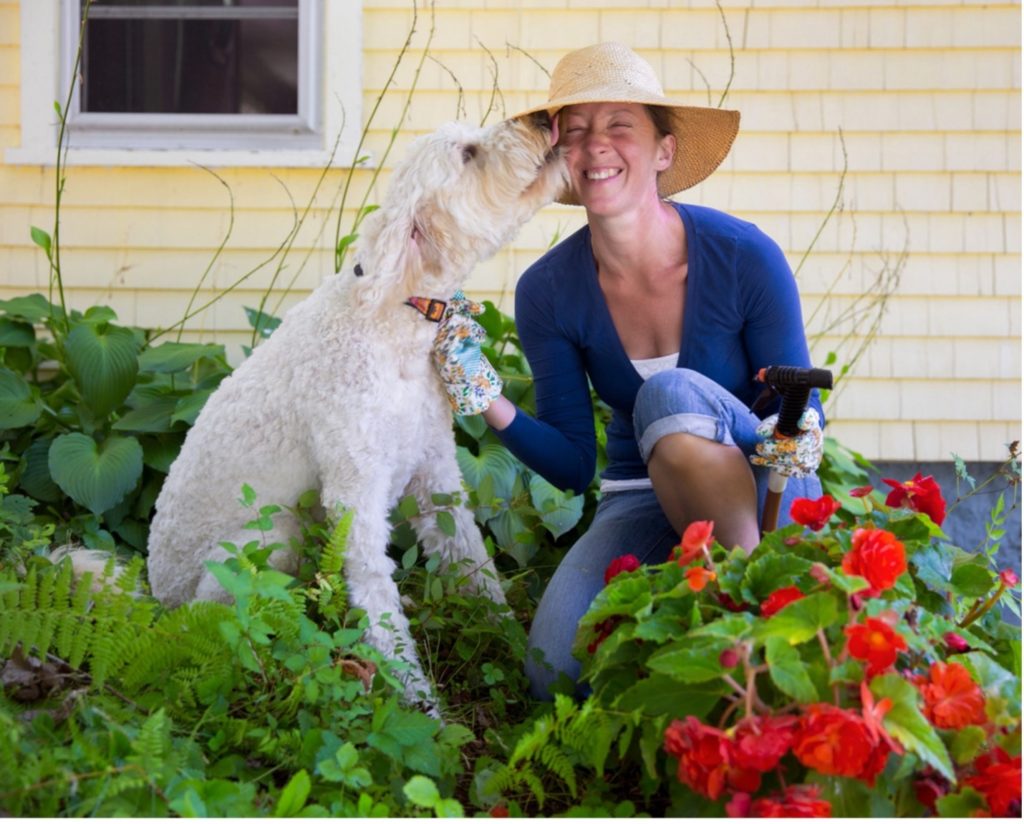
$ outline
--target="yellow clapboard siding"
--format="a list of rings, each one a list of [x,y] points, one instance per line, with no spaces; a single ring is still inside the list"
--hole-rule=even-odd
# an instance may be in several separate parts
[[[622,39],[652,62],[670,92],[698,105],[714,104],[731,81],[725,105],[743,111],[741,137],[718,173],[679,199],[725,209],[758,224],[776,239],[795,266],[814,243],[798,275],[817,359],[834,350],[853,353],[868,320],[835,324],[886,267],[901,266],[899,284],[875,337],[829,409],[833,433],[870,458],[945,460],[952,450],[968,459],[1000,460],[1004,442],[1020,435],[1020,6],[979,0],[771,0],[722,5],[736,52],[732,78],[726,30],[713,0],[437,0],[432,55],[422,66],[417,91],[389,156],[384,157],[426,41],[429,15],[422,9],[413,45],[363,146],[382,170],[366,201],[377,202],[408,142],[448,118],[491,122],[544,99],[550,70],[566,50],[601,39]],[[195,168],[98,168],[70,166],[63,225],[68,299],[78,307],[101,301],[115,307],[125,322],[154,326],[179,316],[226,230],[228,195],[218,180]],[[218,169],[235,197],[235,230],[199,298],[204,301],[270,256],[291,227],[292,210],[279,178],[302,209],[320,175],[316,169]],[[47,288],[49,273],[44,256],[29,241],[28,225],[52,226],[53,169],[0,163],[0,297]],[[553,205],[539,213],[507,248],[475,269],[467,285],[474,297],[496,301],[509,312],[517,276],[553,242],[582,225],[581,210]],[[366,113],[381,93],[413,17],[405,0],[363,0],[363,100]],[[333,272],[334,213],[329,213],[347,173],[331,170],[288,262],[294,268],[314,248],[287,301],[294,301]],[[224,339],[236,360],[247,337],[244,306],[254,306],[274,276],[268,266],[185,326],[187,339]],[[17,44],[18,3],[0,0],[0,149],[18,144],[20,54]],[[342,224],[346,232],[373,173],[356,171]],[[815,239],[839,186],[846,144],[842,207]]]

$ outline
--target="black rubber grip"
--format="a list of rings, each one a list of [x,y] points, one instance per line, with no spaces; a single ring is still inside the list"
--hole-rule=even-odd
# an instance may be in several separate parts
[[[784,392],[788,389],[794,387],[818,388],[831,389],[833,385],[833,377],[832,372],[826,369],[783,366],[773,366],[760,370],[759,379],[780,392]]]
[[[799,434],[798,423],[807,405],[811,390],[815,388],[831,389],[833,385],[833,374],[827,369],[780,366],[773,366],[762,369],[758,372],[757,379],[771,387],[782,395],[782,400],[776,430],[780,434],[791,437]]]

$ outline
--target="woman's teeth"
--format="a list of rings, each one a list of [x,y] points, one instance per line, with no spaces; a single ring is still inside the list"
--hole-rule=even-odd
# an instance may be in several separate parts
[[[584,173],[587,180],[603,180],[611,178],[619,174],[621,170],[617,169],[601,169],[597,170],[590,170]]]

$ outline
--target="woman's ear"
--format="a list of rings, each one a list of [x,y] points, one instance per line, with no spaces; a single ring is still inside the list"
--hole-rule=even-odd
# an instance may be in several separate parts
[[[676,148],[676,139],[674,135],[668,134],[659,139],[655,163],[657,171],[663,171],[671,165]]]

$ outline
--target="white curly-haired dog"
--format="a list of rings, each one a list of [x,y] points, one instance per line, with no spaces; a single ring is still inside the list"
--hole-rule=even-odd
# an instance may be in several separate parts
[[[565,182],[564,166],[551,144],[551,131],[542,119],[528,119],[479,128],[453,123],[415,141],[392,177],[382,206],[364,219],[355,256],[356,266],[330,279],[287,313],[281,325],[210,397],[186,439],[159,496],[149,538],[148,576],[154,595],[168,606],[192,600],[229,599],[203,562],[226,558],[221,541],[241,546],[253,538],[242,526],[250,517],[235,500],[244,482],[256,489],[258,504],[292,505],[304,491],[317,488],[325,511],[353,510],[344,570],[351,602],[369,617],[368,641],[386,656],[407,661],[406,698],[435,704],[434,694],[417,658],[387,552],[390,510],[403,495],[415,494],[423,513],[436,511],[431,494],[461,491],[449,402],[430,359],[437,325],[405,302],[412,296],[445,301],[462,285],[475,264],[495,253],[537,209],[551,201]],[[445,536],[431,513],[415,518],[413,526],[426,553],[439,552],[448,563],[469,558],[475,571],[473,585],[503,605],[503,592],[470,510],[461,504],[450,508],[456,523],[455,537]],[[294,519],[282,511],[268,540],[288,542],[299,530]],[[298,560],[290,550],[278,550],[269,561],[274,567],[294,574]]]

